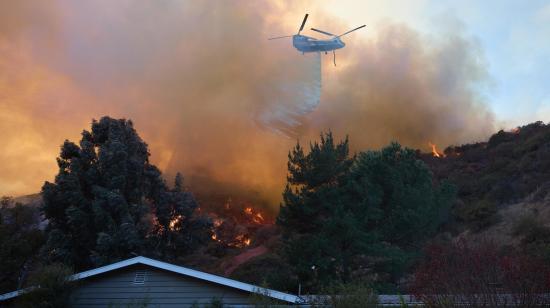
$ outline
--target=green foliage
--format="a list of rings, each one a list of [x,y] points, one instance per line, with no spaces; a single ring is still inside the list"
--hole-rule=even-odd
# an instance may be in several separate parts
[[[281,207],[277,223],[283,227],[285,241],[288,247],[287,252],[290,264],[294,265],[300,280],[313,285],[349,274],[348,260],[360,252],[365,246],[368,236],[362,236],[361,230],[355,227],[357,218],[351,212],[345,213],[343,206],[343,196],[342,185],[343,179],[348,173],[353,161],[349,156],[348,139],[335,145],[331,132],[321,136],[321,141],[310,145],[310,152],[306,155],[299,144],[289,154],[288,171],[289,169],[288,183],[283,194],[284,203]],[[350,232],[341,232],[347,228]]]
[[[410,149],[402,148],[398,143],[394,143],[380,151],[370,151],[360,154],[351,174],[350,189],[351,194],[355,196],[354,200],[363,203],[357,205],[370,208],[370,212],[373,222],[369,228],[373,230],[379,230],[381,236],[388,242],[399,246],[415,244],[431,235],[444,220],[454,195],[454,187],[444,181],[439,187],[434,187],[431,173],[425,164],[416,158],[415,152]]]
[[[192,195],[183,189],[183,180],[181,175],[176,176],[175,189],[169,189],[162,178],[161,172],[149,162],[149,154],[146,143],[142,141],[135,130],[131,121],[104,117],[98,121],[93,121],[91,131],[83,131],[79,145],[65,140],[58,161],[59,170],[54,183],[46,182],[42,189],[44,203],[43,210],[45,217],[49,220],[48,231],[48,240],[44,251],[48,260],[73,264],[79,269],[106,264],[138,254],[143,254],[166,259],[172,259],[189,252],[208,238],[210,220],[198,218],[193,215],[198,205]]]
[[[40,248],[45,242],[44,234],[39,228],[39,213],[36,208],[15,203],[12,198],[6,197],[2,197],[0,203],[0,293],[9,292],[19,288],[22,282],[26,277],[26,273],[30,265],[36,261],[36,257]]]
[[[455,188],[446,182],[442,182],[439,186],[435,186],[432,180],[432,174],[424,163],[417,159],[416,154],[413,150],[404,148],[395,142],[380,151],[370,151],[358,154],[358,158],[351,171],[346,195],[351,197],[349,201],[350,206],[359,208],[356,213],[362,211],[365,223],[364,228],[371,234],[379,240],[374,255],[380,257],[374,266],[379,274],[385,273],[389,277],[389,281],[395,281],[410,267],[411,263],[418,255],[418,249],[424,241],[436,232],[438,227],[446,220],[455,192]],[[395,291],[379,285],[379,290]]]
[[[310,145],[310,152],[305,154],[299,143],[289,155],[289,170],[288,183],[283,194],[284,201],[277,222],[282,228],[288,262],[293,265],[301,283],[310,289],[335,281],[347,282],[368,268],[373,268],[393,281],[409,266],[416,254],[420,243],[433,234],[445,219],[454,195],[454,188],[446,182],[434,187],[431,174],[425,164],[418,160],[414,151],[394,143],[380,151],[361,152],[357,157],[349,157],[348,140],[335,144],[331,132],[321,136],[321,142]]]
[[[33,289],[29,292],[19,296],[16,300],[15,307],[21,307],[59,308],[69,307],[70,301],[70,295],[75,286],[75,283],[68,280],[68,277],[73,273],[71,269],[63,264],[57,263],[45,266],[39,269],[29,277],[28,285]]]
[[[277,222],[285,227],[287,231],[303,233],[319,229],[323,221],[323,217],[331,216],[333,208],[332,204],[335,198],[339,198],[339,187],[343,177],[348,173],[353,161],[349,156],[349,147],[347,139],[335,146],[332,134],[321,135],[321,142],[310,145],[310,152],[305,156],[303,149],[299,144],[289,153],[287,185],[283,194],[284,206],[281,207]],[[315,202],[316,206],[309,206]],[[312,219],[303,219],[305,216]]]

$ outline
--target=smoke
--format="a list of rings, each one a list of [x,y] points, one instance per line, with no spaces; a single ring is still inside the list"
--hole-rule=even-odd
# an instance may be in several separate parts
[[[482,140],[495,130],[493,114],[484,105],[481,89],[490,85],[481,50],[474,39],[469,39],[458,27],[437,35],[423,36],[403,24],[379,24],[371,40],[352,46],[345,59],[340,60],[343,66],[340,71],[332,72],[336,77],[324,83],[324,98],[320,108],[311,118],[309,125],[313,133],[328,128],[342,135],[348,134],[355,149],[383,146],[393,140],[412,147],[427,149],[429,141],[440,146]]]
[[[296,33],[305,8],[297,4],[271,3],[251,1],[206,3],[186,1],[104,1],[60,1],[48,6],[1,3],[0,19],[0,139],[4,149],[0,153],[0,194],[24,194],[38,191],[44,180],[52,180],[56,172],[55,158],[64,139],[78,140],[80,131],[89,127],[91,119],[107,115],[132,119],[140,135],[149,143],[152,159],[170,177],[181,170],[190,188],[203,196],[238,197],[270,207],[278,202],[285,181],[287,152],[299,138],[304,144],[317,137],[320,131],[332,130],[339,137],[348,133],[354,150],[378,147],[395,140],[407,145],[427,149],[427,141],[443,146],[483,138],[493,130],[493,119],[478,92],[487,80],[481,52],[473,40],[462,33],[449,31],[433,37],[424,36],[404,25],[389,24],[368,26],[368,35],[345,36],[346,48],[337,52],[337,67],[332,66],[332,55],[303,55],[294,50],[290,40],[267,41],[266,37]],[[321,24],[328,31],[343,32],[349,28],[318,7],[311,10],[310,26]]]

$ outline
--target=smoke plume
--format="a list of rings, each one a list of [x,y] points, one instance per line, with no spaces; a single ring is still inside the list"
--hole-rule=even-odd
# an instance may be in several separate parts
[[[78,140],[80,130],[88,128],[91,119],[107,115],[132,119],[139,133],[149,144],[153,162],[170,176],[180,170],[193,191],[222,198],[243,196],[250,201],[269,206],[277,204],[285,181],[287,152],[298,139],[305,143],[317,137],[320,131],[332,130],[340,138],[348,133],[354,151],[378,147],[395,140],[412,147],[427,149],[428,140],[442,146],[483,138],[493,130],[493,119],[478,93],[487,80],[481,52],[474,41],[459,31],[426,37],[405,25],[390,24],[368,25],[368,35],[354,34],[344,37],[347,47],[337,53],[337,67],[332,66],[332,55],[303,55],[293,49],[290,40],[267,41],[266,37],[296,33],[305,8],[295,4],[242,1],[207,3],[191,1],[105,1],[61,1],[45,4],[35,1],[8,1],[0,3],[0,140],[3,146],[0,156],[0,194],[21,194],[37,192],[45,179],[52,181],[56,171],[55,158],[64,139]],[[331,19],[318,2],[311,2],[309,25],[340,33],[353,27]]]

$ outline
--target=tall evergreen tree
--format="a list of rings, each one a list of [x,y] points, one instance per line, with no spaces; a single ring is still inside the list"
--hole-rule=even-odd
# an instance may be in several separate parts
[[[197,205],[192,195],[181,188],[170,190],[165,183],[158,168],[150,163],[147,145],[138,135],[130,120],[103,117],[99,121],[93,120],[91,131],[83,131],[79,146],[67,140],[62,146],[58,162],[59,170],[54,183],[46,182],[42,189],[44,202],[43,211],[49,222],[48,229],[48,239],[45,249],[46,254],[50,260],[71,263],[79,269],[102,264],[138,254],[152,254],[165,255],[174,249],[164,239],[172,237],[173,233],[184,233],[190,228],[170,228],[171,221],[181,226],[196,224],[193,213]],[[196,241],[189,240],[182,242],[178,242],[180,250],[187,252]],[[200,220],[204,229],[208,229],[208,221]],[[184,234],[183,238],[194,238],[197,234]]]
[[[434,183],[432,174],[426,165],[418,159],[414,150],[405,148],[396,143],[393,143],[379,151],[371,151],[363,152],[358,155],[347,179],[345,193],[348,198],[347,203],[350,208],[361,207],[367,212],[368,222],[365,231],[374,236],[379,240],[376,250],[377,261],[374,265],[375,270],[380,274],[388,276],[387,281],[396,281],[408,268],[418,255],[424,241],[434,234],[439,226],[446,220],[455,194],[455,187],[446,182]]]
[[[431,174],[426,166],[417,159],[413,150],[403,148],[395,143],[379,151],[362,152],[356,157],[350,157],[347,139],[337,144],[333,141],[332,133],[321,135],[321,141],[311,145],[309,153],[305,154],[299,143],[289,154],[288,171],[288,182],[283,195],[283,201],[277,223],[282,227],[287,256],[294,267],[301,282],[312,287],[336,281],[348,281],[361,272],[376,270],[381,274],[392,275],[403,270],[419,247],[418,243],[435,232],[452,200],[453,190],[449,185],[434,185]]]
[[[289,154],[288,171],[288,182],[283,195],[283,202],[276,222],[283,227],[285,244],[290,263],[294,265],[301,282],[311,285],[327,282],[332,279],[338,279],[345,280],[349,275],[349,269],[350,259],[355,255],[363,253],[368,246],[370,238],[357,227],[360,223],[357,216],[346,208],[343,187],[344,181],[353,162],[353,158],[349,154],[348,139],[335,145],[332,133],[321,134],[321,140],[310,145],[309,153],[305,154],[302,147],[298,144]]]

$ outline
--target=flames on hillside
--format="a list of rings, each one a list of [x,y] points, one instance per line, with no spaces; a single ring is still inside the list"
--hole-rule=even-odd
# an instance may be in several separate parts
[[[264,219],[262,214],[259,212],[255,212],[253,208],[251,207],[247,207],[244,209],[244,213],[255,223],[260,224],[264,223]]]
[[[184,217],[182,215],[178,215],[170,221],[169,225],[169,229],[172,231],[177,231],[181,230],[181,224]]]
[[[429,147],[430,145],[432,155],[435,157],[440,158],[445,157],[445,154],[443,152],[439,152],[436,145],[430,142],[428,142]]]
[[[208,196],[208,199],[203,196],[198,198],[201,205],[201,211],[210,217],[212,221],[211,239],[224,247],[233,248],[246,248],[253,244],[255,235],[260,228],[274,224],[274,220],[272,216],[250,202],[242,200],[238,196],[234,199],[228,197],[224,200],[220,198],[222,196]],[[428,142],[431,151],[426,154],[436,158],[454,157],[462,155],[453,147],[448,149],[444,152],[439,150],[434,143]],[[174,226],[177,227],[177,222],[174,222]]]
[[[234,204],[230,197],[222,207],[206,210],[200,207],[197,210],[198,214],[208,216],[212,222],[211,239],[216,242],[226,247],[243,248],[250,246],[257,231],[260,227],[273,225],[273,219],[249,203],[242,203]],[[185,216],[178,215],[169,222],[168,227],[170,231],[175,232],[182,230]],[[157,221],[155,223],[158,228],[162,228]]]
[[[447,147],[444,151],[439,151],[436,144],[432,143],[433,142],[428,142],[428,147],[429,145],[430,150],[427,155],[437,159],[446,158],[456,158],[462,156],[463,152],[464,151],[460,147],[452,146]]]
[[[253,240],[253,236],[260,227],[274,223],[263,213],[251,204],[236,204],[229,198],[225,203],[223,209],[213,212],[208,213],[213,223],[211,239],[227,247],[242,248],[250,246]]]

